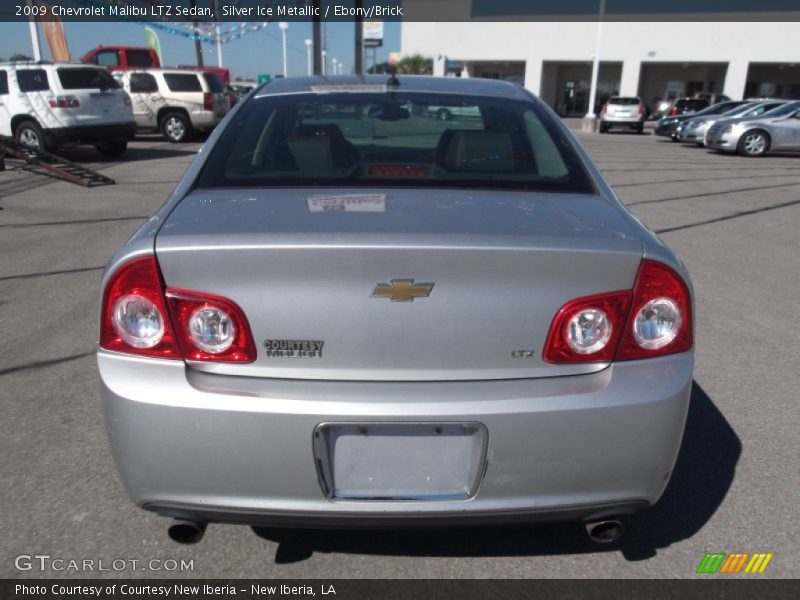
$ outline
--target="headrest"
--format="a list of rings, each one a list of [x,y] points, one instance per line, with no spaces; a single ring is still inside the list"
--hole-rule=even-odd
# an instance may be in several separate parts
[[[507,172],[514,171],[515,164],[511,136],[507,131],[497,130],[446,130],[442,135],[437,150],[437,159],[446,169],[471,172]]]

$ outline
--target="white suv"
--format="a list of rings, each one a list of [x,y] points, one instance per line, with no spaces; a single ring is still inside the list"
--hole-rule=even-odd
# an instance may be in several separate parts
[[[101,153],[108,156],[120,156],[126,151],[128,139],[135,134],[136,126],[132,112],[130,99],[106,69],[80,64],[32,62],[12,63],[0,63],[0,134],[14,137],[23,144],[44,150],[56,150],[59,146],[83,143],[94,144]]]
[[[196,70],[153,68],[119,71],[113,73],[132,99],[134,117],[139,128],[160,131],[166,140],[175,143],[185,142],[191,139],[193,131],[210,131],[224,118],[231,107],[224,83],[216,74]]]

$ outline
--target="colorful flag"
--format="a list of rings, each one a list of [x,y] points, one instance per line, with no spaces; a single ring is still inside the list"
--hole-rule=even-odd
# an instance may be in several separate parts
[[[46,20],[40,21],[54,62],[70,62],[70,56],[66,38],[61,20],[57,16],[53,15]],[[39,6],[45,6],[39,1]]]
[[[160,42],[158,37],[155,31],[149,27],[145,27],[145,35],[147,46],[155,51],[158,57],[160,66],[164,64],[161,49]]]

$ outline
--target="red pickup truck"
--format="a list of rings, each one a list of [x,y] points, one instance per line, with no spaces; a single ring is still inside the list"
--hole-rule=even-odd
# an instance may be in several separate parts
[[[146,68],[157,68],[161,66],[157,53],[153,49],[146,47],[122,46],[105,46],[101,45],[91,50],[82,57],[82,62],[103,66],[112,71]],[[180,66],[180,68],[196,69],[215,74],[227,85],[230,81],[230,73],[228,69],[217,67]]]

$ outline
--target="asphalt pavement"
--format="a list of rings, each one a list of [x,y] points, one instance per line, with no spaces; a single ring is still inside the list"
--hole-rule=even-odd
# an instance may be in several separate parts
[[[102,268],[114,252],[165,200],[201,144],[171,145],[154,136],[133,142],[124,160],[102,161],[92,148],[73,149],[66,155],[118,180],[116,185],[86,189],[9,165],[0,177],[0,400],[3,415],[0,453],[0,577],[127,576],[332,578],[465,577],[692,577],[705,552],[771,552],[775,555],[763,577],[800,576],[800,527],[796,508],[800,481],[798,300],[800,293],[800,157],[784,156],[750,159],[683,146],[655,136],[622,132],[605,135],[576,133],[626,205],[680,255],[692,275],[696,293],[696,363],[695,382],[685,438],[672,481],[658,506],[626,519],[628,533],[619,543],[602,547],[588,541],[579,523],[414,531],[318,531],[259,529],[230,525],[211,525],[200,545],[180,547],[166,536],[167,520],[132,506],[119,483],[104,431],[93,352],[97,335],[97,298]],[[16,569],[17,556],[38,554],[68,560],[94,560],[95,571]],[[170,571],[141,568],[150,560],[193,560],[193,570]],[[122,570],[96,571],[118,559],[126,561]]]

